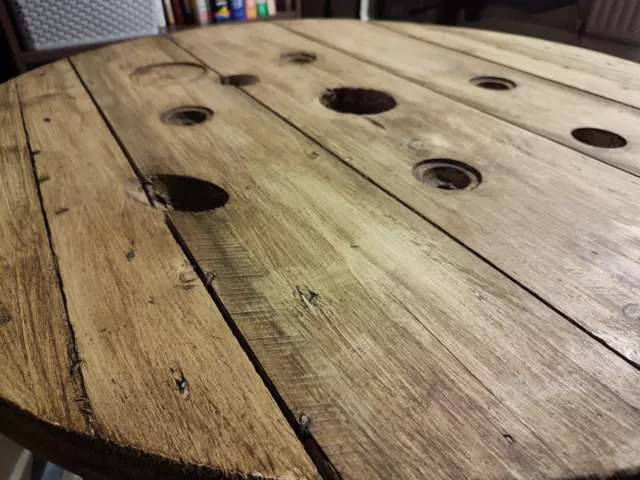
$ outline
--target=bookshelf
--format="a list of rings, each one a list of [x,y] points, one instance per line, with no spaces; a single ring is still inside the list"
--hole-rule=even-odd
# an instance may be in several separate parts
[[[3,28],[13,55],[15,64],[19,73],[22,73],[43,64],[113,43],[116,43],[123,40],[108,41],[68,47],[33,51],[23,49],[7,7],[6,0],[0,0],[0,23]],[[291,10],[279,11],[273,16],[241,20],[228,20],[223,24],[243,23],[247,22],[289,19],[299,18],[301,14],[301,0],[297,0]],[[159,28],[158,35],[164,35],[185,30],[215,26],[215,22],[207,25],[175,25]]]

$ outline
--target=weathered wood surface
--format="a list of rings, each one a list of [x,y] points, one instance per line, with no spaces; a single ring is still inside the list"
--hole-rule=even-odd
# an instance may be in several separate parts
[[[177,471],[202,466],[202,475],[212,477],[251,476],[273,478],[315,478],[314,468],[283,416],[171,234],[161,211],[151,208],[143,196],[131,195],[131,179],[138,183],[132,169],[70,64],[63,60],[19,79],[19,90],[32,150],[38,151],[35,165],[66,297],[70,323],[74,330],[80,363],[71,368],[72,374],[85,380],[86,399],[70,400],[68,406],[80,405],[99,438],[176,464]],[[119,475],[126,475],[127,465],[108,465]]]
[[[440,45],[452,50],[461,51],[503,65],[582,90],[640,109],[640,79],[637,72],[639,64],[624,59],[589,50],[548,41],[484,30],[433,26],[425,28],[421,25],[410,23],[376,22],[376,24]]]
[[[178,43],[223,75],[244,72],[261,76],[262,82],[246,87],[247,92],[342,158],[346,162],[562,311],[631,361],[640,362],[640,324],[626,306],[637,304],[640,273],[637,254],[640,207],[633,193],[640,187],[640,179],[579,153],[439,95],[420,86],[272,24],[262,24],[249,29],[225,28],[186,32],[175,37]],[[451,193],[426,187],[412,176],[412,167],[420,160],[446,158],[464,162],[478,169],[484,179],[478,189]],[[376,116],[342,114],[324,107],[317,99],[326,88],[343,86],[380,89],[396,98],[397,107]],[[279,62],[279,55],[291,47],[316,54],[318,61],[304,66]]]
[[[637,127],[640,122],[640,110],[529,74],[414,38],[395,31],[380,31],[385,24],[353,23],[340,20],[318,21],[314,19],[279,23],[293,31],[410,79],[444,95],[627,171],[640,176],[640,132]],[[591,128],[610,131],[622,137],[628,143],[621,148],[613,139],[596,145],[575,139],[571,132],[580,128]],[[480,88],[476,83],[482,84],[482,77],[493,83],[493,88]],[[640,75],[640,65],[634,64],[636,75]],[[420,31],[433,33],[432,29],[423,27]],[[345,29],[349,29],[349,35],[341,34]]]
[[[24,130],[16,84],[12,81],[0,86],[0,272],[1,284],[0,307],[0,403],[16,407],[49,423],[56,423],[67,429],[90,433],[79,406],[72,401],[82,395],[82,385],[78,378],[68,375],[75,358],[72,335],[67,320],[38,195]],[[4,422],[9,423],[8,419],[0,420],[0,429]]]
[[[317,474],[300,440],[324,478],[570,478],[591,475],[634,475],[640,471],[640,393],[638,305],[638,178],[545,138],[552,130],[532,130],[526,121],[515,126],[424,88],[416,67],[403,72],[393,60],[374,62],[398,67],[398,76],[272,24],[217,27],[116,45],[49,66],[16,80],[36,169],[22,153],[5,165],[21,178],[39,177],[43,212],[33,183],[27,190],[30,220],[47,219],[81,363],[62,379],[84,383],[87,399],[73,413],[86,423],[60,425],[58,438],[66,450],[85,447],[81,467],[130,478],[233,475],[275,478],[314,478]],[[454,158],[478,168],[483,177],[477,189],[445,192],[418,181],[410,172],[415,163],[428,158]],[[342,86],[381,89],[395,97],[395,108],[377,115],[344,114],[327,109],[318,99],[325,89]],[[35,397],[0,389],[0,429],[19,437],[16,420],[8,430],[3,421]],[[29,439],[38,438],[61,416],[29,411]],[[426,44],[371,25],[398,46],[412,44],[420,52]],[[6,144],[26,148],[24,133],[12,128]],[[573,99],[593,97],[558,85],[577,116]],[[323,22],[305,22],[320,43]],[[32,239],[52,258],[43,231]],[[14,186],[0,195],[6,204],[22,191]],[[467,65],[456,52],[451,75]],[[353,23],[353,39],[366,39],[360,24]],[[435,49],[428,50],[437,65],[448,68]],[[537,79],[531,84],[544,91],[553,84]],[[68,329],[54,335],[64,346]],[[334,22],[327,23],[327,36],[336,33]],[[193,260],[199,277],[187,266]],[[8,381],[21,374],[9,370]],[[349,37],[349,22],[340,34]]]

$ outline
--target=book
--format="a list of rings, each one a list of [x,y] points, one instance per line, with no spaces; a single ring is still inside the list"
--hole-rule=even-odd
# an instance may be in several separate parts
[[[228,7],[227,0],[212,0],[212,4],[214,9],[213,14],[214,18],[216,22],[220,22],[228,20],[230,17],[230,12]]]
[[[267,0],[268,13],[270,17],[276,15],[277,11],[276,6],[276,1],[274,0]]]
[[[176,25],[182,25],[184,24],[184,20],[182,11],[181,0],[171,0],[172,9]]]
[[[163,0],[163,6],[167,24],[169,25],[173,25],[175,24],[175,20],[171,4],[171,0]]]
[[[245,18],[244,0],[229,0],[230,7],[231,19],[236,20],[244,20]]]
[[[167,26],[167,24],[164,11],[163,0],[155,0],[156,11],[156,15],[158,26],[159,29],[163,28]]]
[[[244,0],[245,2],[245,15],[247,19],[255,19],[257,16],[256,4],[256,0]]]
[[[193,8],[195,24],[200,25],[208,25],[211,21],[211,15],[209,7],[207,0],[192,0],[192,8]]]
[[[182,0],[181,3],[183,14],[184,23],[187,24],[194,24],[194,12],[192,6],[191,0]]]
[[[259,17],[263,17],[268,16],[268,13],[267,0],[257,0],[257,14]]]

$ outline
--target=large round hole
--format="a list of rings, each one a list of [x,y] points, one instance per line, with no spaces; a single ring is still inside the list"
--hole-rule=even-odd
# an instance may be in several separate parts
[[[572,136],[577,140],[581,142],[595,147],[612,149],[613,148],[619,148],[624,147],[627,143],[625,138],[613,132],[595,128],[579,128],[572,131]]]
[[[479,87],[492,90],[507,90],[515,88],[516,86],[515,82],[504,78],[499,77],[495,77],[479,76],[471,79],[471,83]]]
[[[292,51],[290,52],[285,52],[280,55],[280,63],[285,63],[307,64],[315,62],[317,58],[316,54],[311,52],[303,51]]]
[[[182,106],[180,107],[173,108],[161,114],[161,120],[170,124],[182,126],[190,126],[202,123],[210,119],[213,115],[213,111],[207,107],[197,106]]]
[[[238,87],[246,86],[256,84],[260,82],[259,77],[251,74],[236,74],[234,75],[224,76],[220,78],[220,83],[223,85],[230,85]]]
[[[473,167],[465,163],[449,159],[432,159],[419,162],[414,166],[413,173],[416,179],[432,187],[445,190],[457,190],[472,189],[476,187],[481,183],[482,179],[480,172]]]
[[[148,86],[153,86],[184,83],[196,80],[207,74],[206,67],[195,63],[183,62],[175,62],[173,63],[159,63],[137,68],[130,76],[133,82]]]
[[[394,98],[388,94],[378,90],[349,87],[326,89],[319,98],[322,105],[336,112],[363,115],[378,114],[393,109],[397,104]]]
[[[145,189],[154,202],[169,210],[193,212],[201,212],[223,207],[229,199],[229,195],[224,189],[210,182],[192,177],[166,174],[154,174],[146,177],[144,181]]]

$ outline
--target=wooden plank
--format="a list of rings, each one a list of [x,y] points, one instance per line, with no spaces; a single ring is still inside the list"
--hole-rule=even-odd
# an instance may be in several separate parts
[[[287,28],[312,39],[417,82],[435,91],[562,144],[640,176],[640,133],[636,127],[640,122],[640,111],[600,97],[445,48],[409,37],[394,31],[382,31],[380,27],[364,22],[349,24],[349,35],[343,35],[345,23],[339,20],[305,20],[298,22],[281,23]],[[585,143],[573,137],[572,132],[580,128],[593,128],[612,132],[623,137],[627,143],[623,148],[605,148],[597,145],[619,146],[612,134],[609,143]],[[491,85],[508,87],[510,81],[516,85],[512,90],[497,90],[477,87],[472,81],[483,77],[494,78]],[[500,83],[502,79],[509,81]]]
[[[360,176],[335,157],[211,72],[197,77],[184,66],[195,59],[166,38],[141,40],[125,47],[110,47],[72,60],[141,173],[187,174],[217,184],[230,194],[226,207],[203,213],[172,212],[172,218],[181,237],[213,284],[216,292],[282,398],[327,455],[342,478],[550,478],[639,467],[640,391],[639,372]],[[278,85],[307,81],[301,65],[291,65],[286,78],[269,77],[258,65],[279,62],[267,39],[264,54],[256,51],[255,64],[247,62],[242,48],[227,53],[225,73],[257,73],[263,79],[246,90],[268,90],[284,108]],[[223,45],[235,48],[235,31],[247,44],[280,35],[278,28],[253,25],[251,29],[218,27],[198,32],[202,52],[211,47],[211,35]],[[211,120],[188,127],[162,123],[163,112],[185,104],[213,109]],[[316,97],[311,94],[299,109],[306,110]],[[335,69],[362,69],[357,65],[337,65]]]
[[[640,185],[639,179],[555,143],[460,104],[403,79],[269,23],[250,28],[218,28],[176,35],[176,41],[223,75],[247,71],[259,76],[263,81],[246,87],[246,91],[335,153],[358,170],[546,300],[630,360],[640,362],[640,325],[634,314],[640,280],[636,237],[640,207],[634,196]],[[344,114],[325,107],[317,100],[326,88],[345,86],[382,89],[396,99],[397,107],[376,116]],[[412,175],[412,169],[420,160],[446,158],[468,163],[483,175],[478,189],[453,192],[430,188]],[[316,53],[318,61],[304,65],[278,62],[280,53],[290,51],[293,44],[296,49]]]
[[[114,477],[156,478],[166,475],[196,475],[208,478],[318,478],[312,464],[206,290],[198,280],[165,223],[163,213],[129,192],[137,182],[134,172],[69,63],[64,61],[46,66],[37,74],[25,75],[18,80],[31,147],[41,152],[36,157],[37,175],[42,178],[41,189],[64,286],[70,318],[75,334],[89,401],[85,402],[98,436],[111,444],[103,447],[103,460],[110,449],[136,453],[131,461],[99,465]],[[151,456],[152,460],[143,475],[134,471]]]
[[[376,22],[377,25],[478,57],[604,97],[640,109],[640,67],[637,63],[591,50],[529,37],[477,29],[450,27],[393,22]]]
[[[12,415],[21,412],[40,419],[42,429],[55,424],[64,428],[86,433],[91,433],[78,405],[72,401],[82,395],[81,377],[69,374],[75,355],[72,336],[67,320],[41,208],[24,130],[16,84],[12,81],[0,85],[0,212],[0,277],[2,281],[2,292],[0,296],[0,386],[0,431],[5,433],[24,443],[21,432],[10,431]]]

